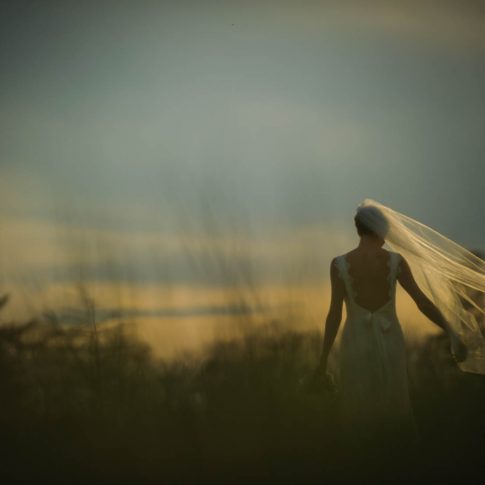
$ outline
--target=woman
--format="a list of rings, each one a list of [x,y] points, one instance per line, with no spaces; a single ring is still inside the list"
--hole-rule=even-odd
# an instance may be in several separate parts
[[[360,443],[364,440],[385,439],[390,436],[395,440],[407,439],[414,441],[418,436],[409,397],[404,336],[395,309],[395,292],[397,281],[411,297],[423,314],[447,333],[450,338],[452,353],[457,363],[465,361],[468,350],[461,337],[455,322],[450,323],[433,301],[427,297],[415,280],[404,253],[418,259],[427,255],[426,251],[431,247],[433,255],[440,254],[447,260],[445,245],[432,244],[421,228],[417,231],[399,224],[405,217],[373,201],[366,200],[358,209],[354,221],[360,240],[356,248],[332,260],[330,270],[332,295],[330,307],[326,321],[322,352],[317,372],[322,376],[326,375],[328,357],[336,336],[341,321],[343,300],[345,300],[347,316],[342,333],[340,352],[340,389],[342,420],[347,436]],[[451,272],[441,273],[443,267],[438,265],[440,271],[434,280],[438,288],[453,288],[453,281],[448,281]],[[388,251],[382,247],[386,241],[391,246],[402,248],[402,252]],[[433,269],[429,268],[423,273],[433,277]],[[479,282],[483,283],[484,273],[479,271]],[[422,238],[422,249],[416,238]],[[449,286],[443,286],[443,281],[450,282]]]

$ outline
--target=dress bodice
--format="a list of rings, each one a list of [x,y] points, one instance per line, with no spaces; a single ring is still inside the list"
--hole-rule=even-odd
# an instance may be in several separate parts
[[[354,286],[352,277],[349,272],[349,264],[345,254],[336,258],[336,263],[340,276],[344,283],[346,292],[345,300],[346,304],[347,315],[351,317],[363,317],[368,320],[373,319],[379,319],[380,316],[385,317],[395,316],[395,302],[396,284],[398,273],[400,254],[395,252],[389,251],[389,257],[387,263],[388,301],[375,310],[370,310],[360,305],[356,301],[356,292]]]

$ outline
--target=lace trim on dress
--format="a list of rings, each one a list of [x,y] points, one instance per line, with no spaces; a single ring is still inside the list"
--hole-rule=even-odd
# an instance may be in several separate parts
[[[350,265],[345,254],[344,256],[343,254],[342,258],[345,268],[346,280],[348,284],[347,285],[347,289],[349,296],[350,299],[355,302],[356,293],[354,290],[353,281],[354,281],[350,273],[349,268],[350,270]]]
[[[347,286],[347,281],[345,275],[345,269],[342,263],[342,257],[338,257],[336,258],[335,259],[335,264],[337,268],[339,277],[343,280],[345,286]]]

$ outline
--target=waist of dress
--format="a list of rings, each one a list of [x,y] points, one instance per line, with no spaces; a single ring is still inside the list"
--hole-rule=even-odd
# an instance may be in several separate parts
[[[347,314],[347,321],[352,321],[354,325],[359,323],[371,325],[379,328],[385,331],[390,327],[393,321],[399,322],[394,306],[388,305],[390,306],[378,311],[372,312],[361,307],[350,309]]]

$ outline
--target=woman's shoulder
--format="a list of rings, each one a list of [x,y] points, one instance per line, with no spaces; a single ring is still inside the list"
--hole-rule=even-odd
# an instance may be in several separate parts
[[[331,258],[330,266],[333,271],[335,271],[340,275],[342,272],[344,268],[345,264],[346,253],[342,254],[340,254],[335,256]]]
[[[404,258],[402,256],[399,252],[388,250],[389,254],[390,252],[390,257],[394,259],[395,264],[394,264],[397,276],[398,275],[399,275],[401,271],[401,264]]]
[[[393,257],[397,258],[398,260],[402,258],[402,255],[398,252],[390,250],[385,249],[386,253],[387,252]]]
[[[331,260],[331,264],[334,265],[339,265],[346,257],[348,253],[344,253],[334,256]]]
[[[345,267],[345,253],[340,255],[334,256],[331,260],[330,267],[330,271],[333,278],[337,277],[337,280],[344,281],[345,279],[346,268]]]

